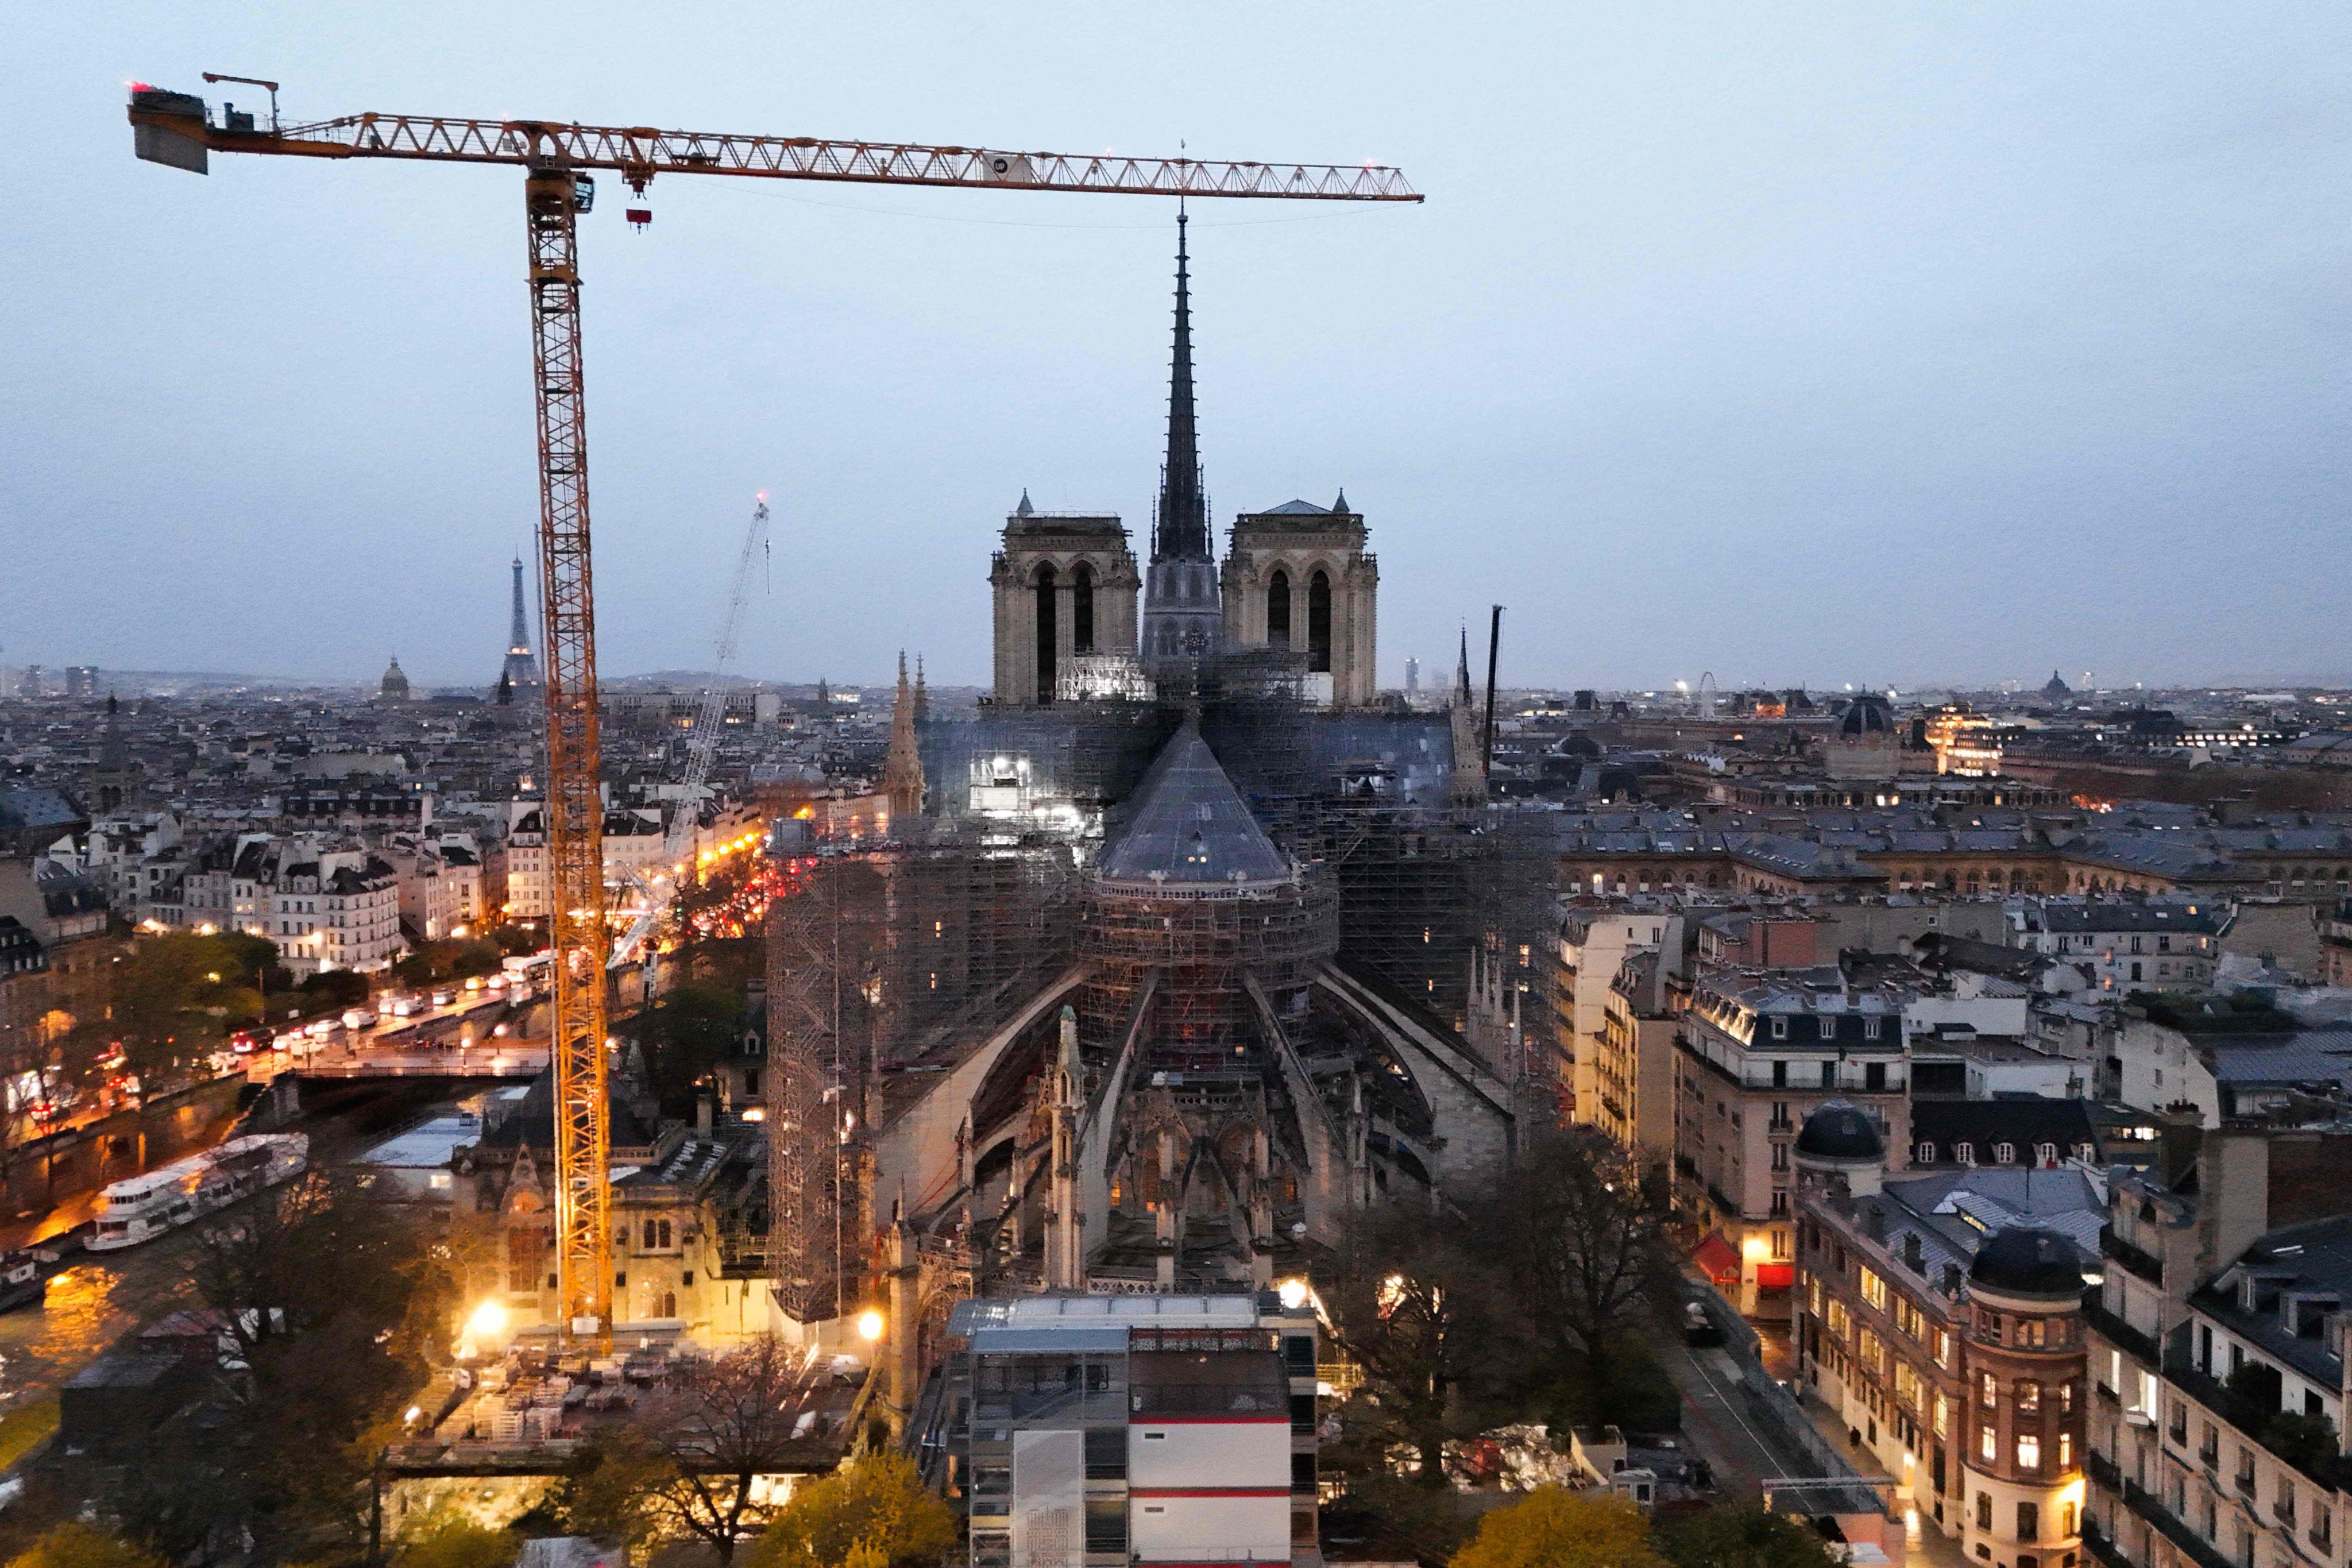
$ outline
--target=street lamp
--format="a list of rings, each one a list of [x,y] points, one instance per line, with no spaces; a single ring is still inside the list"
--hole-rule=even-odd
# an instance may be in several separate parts
[[[884,1333],[886,1325],[882,1313],[875,1310],[869,1309],[860,1313],[856,1321],[856,1328],[860,1336],[870,1344],[878,1341]]]

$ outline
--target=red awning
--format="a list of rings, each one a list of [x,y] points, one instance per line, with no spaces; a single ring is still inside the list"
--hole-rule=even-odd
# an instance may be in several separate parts
[[[1736,1279],[1740,1271],[1740,1256],[1738,1250],[1717,1232],[1710,1232],[1692,1254],[1692,1260],[1712,1279]]]
[[[1792,1288],[1794,1279],[1793,1263],[1768,1263],[1759,1265],[1757,1272],[1757,1283],[1759,1289],[1769,1289]]]

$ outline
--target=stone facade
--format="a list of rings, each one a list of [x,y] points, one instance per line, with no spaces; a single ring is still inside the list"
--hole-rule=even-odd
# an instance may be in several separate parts
[[[1377,698],[1377,556],[1366,552],[1367,531],[1362,515],[1349,509],[1343,493],[1330,510],[1297,500],[1264,512],[1239,514],[1233,526],[1222,576],[1226,640],[1230,646],[1281,648],[1306,655],[1311,688],[1336,708],[1368,706]]]
[[[1078,655],[1134,653],[1137,644],[1137,602],[1140,581],[1127,531],[1116,515],[1037,513],[1024,495],[1020,507],[1008,519],[990,574],[993,607],[995,703],[1011,706],[1034,706],[1053,700],[1058,677]]]

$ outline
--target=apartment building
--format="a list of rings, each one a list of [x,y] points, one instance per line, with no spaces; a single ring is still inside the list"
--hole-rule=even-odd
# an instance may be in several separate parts
[[[1560,1057],[1568,1065],[1573,1121],[1599,1124],[1604,1114],[1597,1100],[1604,1016],[1611,990],[1625,957],[1635,949],[1681,948],[1684,914],[1667,900],[1640,897],[1597,903],[1580,901],[1570,908],[1562,921],[1556,1004]]]
[[[1893,984],[1854,984],[1836,966],[1787,972],[1732,971],[1702,976],[1692,987],[1675,1058],[1675,1175],[1678,1199],[1706,1229],[1705,1266],[1745,1314],[1784,1313],[1794,1276],[1793,1146],[1803,1120],[1826,1100],[1843,1100],[1861,1108],[1890,1147],[1909,1145],[1908,1057],[1900,1019],[1909,991]]]
[[[1806,1396],[1821,1400],[1895,1482],[1895,1501],[1914,1523],[1958,1539],[1971,1558],[2001,1568],[2075,1568],[2081,1548],[2086,1386],[2081,1312],[2086,1242],[2096,1236],[2105,1208],[2100,1185],[2087,1168],[1968,1170],[1887,1181],[1888,1151],[1869,1115],[1835,1100],[1813,1111],[1800,1135],[1800,1280],[1791,1319]]]
[[[2158,1164],[2113,1186],[2103,1283],[2086,1305],[2093,1401],[2088,1537],[2101,1561],[2144,1568],[2259,1568],[2345,1563],[2352,1471],[2341,1438],[2351,1399],[2344,1302],[2352,1298],[2352,1211],[2344,1188],[2352,1177],[2352,1142],[2340,1134],[2196,1129],[2180,1121],[2168,1130]]]
[[[2210,983],[2221,955],[2221,941],[2233,920],[2231,905],[2210,897],[2175,900],[2027,900],[2009,914],[2011,943],[2086,970],[2097,988],[2107,990],[2190,988]]]

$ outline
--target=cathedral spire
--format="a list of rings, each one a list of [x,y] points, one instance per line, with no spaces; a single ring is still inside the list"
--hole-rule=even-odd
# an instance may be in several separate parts
[[[891,805],[894,835],[902,836],[912,829],[921,812],[925,792],[925,780],[919,753],[916,692],[909,683],[906,653],[899,651],[890,742],[886,760],[885,784]]]
[[[1198,454],[1190,318],[1188,252],[1185,229],[1188,219],[1180,209],[1175,309],[1167,446],[1154,536],[1153,560],[1211,560],[1206,504]]]

